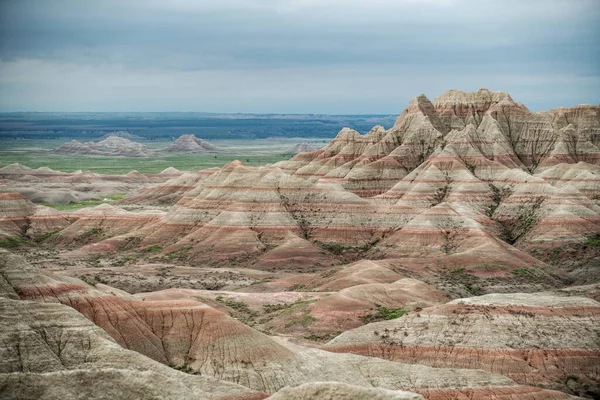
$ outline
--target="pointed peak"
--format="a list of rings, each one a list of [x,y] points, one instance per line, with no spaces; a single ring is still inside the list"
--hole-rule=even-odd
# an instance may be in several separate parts
[[[361,136],[360,133],[355,130],[348,127],[343,127],[339,132],[336,137],[336,139],[346,139],[350,138],[359,137]]]
[[[222,170],[226,171],[230,171],[236,168],[245,167],[247,166],[242,162],[239,160],[235,160],[223,166]]]
[[[409,106],[412,105],[427,105],[432,104],[425,94],[422,94],[415,97],[410,101]]]

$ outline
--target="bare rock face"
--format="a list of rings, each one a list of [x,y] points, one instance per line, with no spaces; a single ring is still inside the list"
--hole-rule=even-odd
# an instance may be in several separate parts
[[[310,315],[316,318],[323,331],[335,332],[344,331],[381,318],[380,311],[404,312],[416,308],[424,308],[432,305],[446,302],[448,298],[444,293],[416,279],[405,278],[389,284],[381,283],[358,285],[344,289],[323,299],[318,300],[311,309]]]
[[[202,139],[198,138],[192,134],[186,134],[180,136],[175,142],[164,149],[163,151],[168,152],[198,153],[215,153],[220,151],[219,147],[212,144]]]
[[[74,397],[65,380],[76,379],[75,390],[95,379],[112,379],[134,398],[137,381],[152,397],[165,397],[155,380],[185,399],[190,388],[201,398],[264,398],[268,393],[287,398],[405,396],[388,391],[408,390],[431,399],[567,399],[574,395],[598,397],[600,304],[591,298],[597,298],[600,221],[600,160],[598,107],[585,105],[534,114],[507,94],[483,89],[472,93],[449,91],[431,102],[423,95],[414,98],[389,130],[378,125],[365,135],[346,127],[326,147],[274,165],[248,166],[236,160],[221,168],[185,173],[171,169],[152,175],[133,172],[119,177],[80,172],[69,174],[12,164],[0,170],[0,177],[10,185],[0,196],[0,238],[3,246],[14,245],[12,236],[28,235],[31,260],[45,269],[38,271],[20,257],[0,250],[0,287],[9,323],[0,332],[0,365],[4,369],[0,389],[32,397]],[[41,199],[27,187],[55,199],[72,187],[74,199],[90,192],[130,193],[118,202],[66,212],[35,206],[24,197]],[[106,343],[142,354],[155,366],[170,366],[192,373],[182,380],[152,366],[117,367],[116,356],[95,348],[89,334],[96,325],[104,331]],[[174,151],[213,151],[190,134],[173,144]],[[194,284],[208,273],[232,277],[222,291]],[[67,305],[95,325],[71,324],[62,313]],[[112,283],[123,291],[98,282],[107,275],[127,277],[131,284]],[[110,152],[125,148],[120,137],[108,137],[102,147]],[[211,389],[196,390],[194,373]],[[59,332],[43,317],[45,312],[58,322]],[[183,275],[193,276],[195,283],[177,284]],[[350,328],[321,348],[313,347]],[[43,252],[60,257],[38,260]],[[127,151],[146,151],[133,144]],[[96,144],[71,144],[92,149]],[[113,397],[116,389],[103,388]]]
[[[185,374],[158,363],[138,353],[122,348],[101,329],[73,309],[64,305],[7,299],[0,295],[0,397],[7,399],[35,398],[40,399],[79,399],[83,397],[104,399],[125,398],[140,398],[227,399],[252,400],[263,399],[267,395],[254,392],[244,387],[210,378]]]
[[[343,400],[347,399],[364,400],[421,400],[424,398],[418,394],[401,391],[394,391],[376,388],[368,388],[334,382],[317,382],[304,384],[296,387],[287,387],[280,390],[269,398],[273,400],[310,400],[314,399],[329,400]]]
[[[196,188],[199,183],[217,171],[217,169],[207,169],[192,173],[177,173],[173,171],[162,171],[161,175],[173,177],[165,182],[160,184],[142,188],[121,201],[119,204],[148,205],[161,206],[169,206],[173,205],[183,198],[187,192]]]
[[[27,226],[29,217],[35,212],[35,205],[20,194],[12,191],[4,186],[0,186],[0,239],[6,237],[20,236],[23,233]]]
[[[0,251],[0,288],[5,299],[1,299],[2,315],[0,341],[1,362],[0,387],[9,397],[65,395],[67,399],[75,393],[93,390],[80,387],[98,379],[102,385],[109,381],[127,393],[136,391],[160,397],[170,391],[188,399],[186,389],[203,398],[260,399],[266,396],[260,392],[274,393],[286,386],[296,386],[306,382],[331,381],[368,387],[381,387],[391,390],[411,390],[430,398],[476,394],[482,398],[521,396],[568,399],[568,394],[519,385],[508,378],[472,369],[447,369],[405,364],[351,354],[339,354],[303,347],[267,336],[197,301],[185,300],[140,301],[128,295],[103,286],[93,288],[78,280],[42,275],[19,257]],[[122,348],[116,343],[164,363],[202,374],[202,376],[185,375]],[[114,341],[78,314],[75,309],[104,330]],[[331,393],[341,393],[336,384]],[[75,378],[78,384],[66,383]],[[222,380],[242,384],[245,388]],[[112,395],[116,393],[113,389],[106,392]],[[316,389],[307,388],[309,394]]]
[[[389,130],[378,127],[364,136],[344,128],[332,143],[321,150],[308,154],[301,154],[289,161],[278,164],[285,170],[293,174],[322,182],[335,181],[362,197],[370,197],[386,191],[434,153],[445,151],[447,157],[460,160],[467,168],[477,167],[482,164],[497,168],[502,166],[521,169],[531,173],[540,171],[544,168],[562,162],[576,163],[582,161],[592,164],[600,162],[598,144],[600,133],[600,118],[597,107],[584,105],[569,109],[561,109],[534,114],[521,104],[516,102],[506,92],[492,92],[486,89],[471,93],[452,90],[436,98],[432,103],[423,95],[414,98]]]
[[[567,391],[579,395],[598,395],[597,366],[600,361],[600,348],[597,340],[600,323],[600,303],[590,299],[578,297],[562,297],[544,294],[492,294],[478,297],[456,300],[444,305],[430,307],[418,312],[412,312],[397,320],[375,323],[346,332],[331,341],[325,348],[331,351],[350,352],[403,362],[416,362],[436,367],[457,367],[478,368],[507,376],[522,384],[530,384]],[[570,381],[575,375],[579,378]]]

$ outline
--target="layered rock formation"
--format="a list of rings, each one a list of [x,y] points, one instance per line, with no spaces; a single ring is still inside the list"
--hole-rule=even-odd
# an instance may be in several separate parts
[[[600,118],[596,107],[586,106],[535,114],[503,92],[492,92],[482,88],[479,92],[469,93],[452,90],[430,102],[423,94],[412,100],[391,129],[386,130],[378,126],[364,136],[350,129],[343,129],[331,144],[312,154],[300,155],[288,162],[281,163],[283,168],[294,174],[325,182],[333,180],[339,182],[347,189],[364,197],[384,193],[432,154],[440,154],[446,149],[446,158],[457,159],[468,169],[475,169],[480,166],[518,168],[531,173],[562,162],[576,163],[581,161],[597,165],[600,155],[596,141],[597,133],[600,128]]]
[[[144,139],[142,136],[136,135],[126,131],[116,131],[114,132],[110,132],[97,139],[101,141],[108,138],[112,136],[117,137],[124,138],[130,140],[135,140]]]
[[[288,153],[292,154],[296,154],[306,152],[310,152],[315,150],[315,147],[306,142],[302,142],[297,144],[291,148],[288,152]]]
[[[124,137],[115,135],[109,135],[108,137],[97,142],[90,142],[82,143],[76,140],[73,140],[62,145],[53,151],[56,154],[92,155],[107,156],[142,157],[149,157],[155,153],[150,150],[146,149],[144,145],[132,141]]]
[[[326,346],[329,351],[350,352],[404,362],[412,362],[438,367],[455,367],[478,368],[508,376],[518,382],[574,392],[579,395],[597,396],[599,392],[598,379],[600,360],[600,351],[598,340],[600,321],[600,303],[593,300],[579,297],[562,297],[540,294],[491,294],[479,297],[456,300],[446,304],[412,312],[397,320],[375,323],[343,333]]]
[[[163,151],[168,152],[196,153],[215,153],[221,150],[219,147],[199,138],[192,134],[186,134],[179,137],[170,145],[163,149]]]
[[[185,388],[197,390],[207,398],[264,398],[259,392],[273,393],[284,387],[323,380],[369,386],[416,391],[429,398],[444,396],[462,396],[477,392],[491,396],[533,398],[537,396],[553,399],[570,398],[563,393],[518,385],[506,377],[468,369],[439,369],[416,365],[405,364],[348,354],[333,354],[321,350],[305,348],[266,336],[197,301],[141,301],[107,287],[92,288],[81,281],[40,274],[20,258],[0,250],[1,293],[10,300],[2,300],[5,329],[2,344],[2,391],[17,398],[30,393],[64,393],[72,396],[80,387],[65,387],[65,377],[73,377],[73,373],[51,375],[56,370],[74,371],[82,385],[95,379],[113,379],[112,384],[126,391],[143,388],[159,395],[169,390],[186,395]],[[74,313],[55,303],[67,304],[101,327],[120,345],[139,352],[166,364],[174,365],[186,370],[201,372],[203,378],[190,377],[170,379],[178,373],[121,349],[92,325],[74,317]],[[29,385],[22,382],[34,382],[36,377],[9,373],[28,371],[44,375],[50,372],[50,379]],[[210,380],[207,376],[234,382],[255,390],[254,394],[235,385],[220,384]],[[145,371],[146,383],[139,387],[135,371]],[[195,382],[207,385],[201,390],[194,386]],[[116,372],[115,367],[134,371]],[[104,372],[103,368],[112,369],[113,373]]]
[[[0,186],[0,238],[19,236],[26,230],[29,218],[35,211],[35,205],[20,194],[14,192],[3,186]]]
[[[71,174],[13,165],[0,169],[8,188],[0,199],[0,233],[10,247],[29,237],[28,247],[14,247],[45,270],[41,273],[17,256],[0,251],[0,289],[12,300],[3,310],[16,322],[20,313],[42,318],[36,307],[55,302],[73,308],[108,333],[102,343],[135,351],[150,358],[141,364],[132,360],[136,372],[111,375],[95,362],[108,354],[98,348],[87,354],[90,336],[79,336],[91,325],[73,321],[74,331],[62,323],[52,335],[74,336],[74,341],[47,340],[51,326],[37,331],[26,317],[18,330],[29,338],[39,334],[55,355],[34,349],[21,358],[14,330],[2,338],[8,365],[48,365],[62,372],[40,370],[50,384],[41,384],[40,375],[25,375],[26,367],[2,375],[1,387],[16,393],[72,396],[62,385],[75,369],[80,380],[113,378],[129,394],[141,371],[183,398],[198,387],[190,374],[185,381],[156,368],[156,362],[200,375],[210,390],[198,391],[207,398],[263,398],[269,394],[286,398],[362,396],[413,396],[389,391],[408,390],[431,399],[465,398],[490,399],[564,399],[574,395],[598,397],[600,304],[590,298],[597,298],[600,222],[599,107],[585,105],[534,114],[505,93],[482,90],[472,93],[449,91],[431,102],[423,95],[412,100],[391,129],[376,127],[364,135],[346,128],[326,147],[271,166],[250,167],[236,160],[220,168],[188,173],[168,168],[162,174],[111,176],[82,172]],[[24,196],[38,200],[30,188],[56,196],[65,188],[77,188],[77,193],[129,193],[117,203],[64,212],[31,204]],[[52,304],[57,321],[70,321],[74,312]],[[203,147],[190,134],[172,148]],[[159,397],[165,392],[147,383],[147,392]],[[91,364],[71,360],[81,350]]]
[[[1,293],[0,298],[0,371],[0,397],[7,399],[35,398],[40,399],[65,399],[96,398],[103,399],[126,398],[161,398],[239,400],[256,400],[266,398],[266,394],[253,391],[245,387],[210,378],[186,374],[156,362],[136,352],[127,350],[120,346],[101,329],[72,308],[58,304],[43,303],[10,299],[10,293]]]

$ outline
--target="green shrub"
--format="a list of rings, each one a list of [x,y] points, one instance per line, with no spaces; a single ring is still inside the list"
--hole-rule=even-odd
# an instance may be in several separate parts
[[[523,268],[518,268],[511,271],[511,273],[517,276],[522,277],[530,276],[532,273],[530,269],[522,267]]]
[[[158,253],[162,251],[163,249],[163,247],[159,245],[151,245],[153,246],[149,246],[143,249],[142,248],[142,252],[147,253]]]
[[[375,313],[364,315],[361,319],[365,324],[384,320],[391,320],[399,318],[406,314],[411,309],[403,308],[394,308],[378,307]]]
[[[20,246],[24,244],[28,243],[28,239],[24,237],[7,237],[1,240],[0,241],[0,247],[5,248],[11,248]]]

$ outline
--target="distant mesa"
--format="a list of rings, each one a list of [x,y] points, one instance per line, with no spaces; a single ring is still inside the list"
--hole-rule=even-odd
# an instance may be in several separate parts
[[[289,153],[296,154],[304,152],[311,152],[317,150],[316,147],[308,143],[305,142],[297,144],[289,150]]]
[[[103,141],[101,140],[107,139],[112,136],[123,138],[131,140],[135,140],[144,139],[144,137],[139,136],[126,131],[116,131],[114,132],[110,132],[98,138],[98,141]]]
[[[58,154],[88,155],[109,156],[140,157],[147,157],[152,156],[154,152],[147,149],[144,145],[116,135],[110,135],[107,138],[97,142],[88,142],[84,143],[74,140],[64,144],[52,152]]]
[[[164,149],[162,151],[169,152],[199,153],[215,153],[220,151],[220,148],[202,139],[198,138],[193,134],[183,134],[173,143]]]

